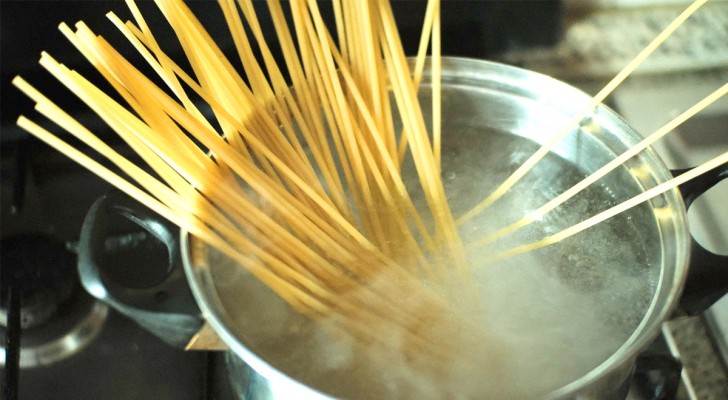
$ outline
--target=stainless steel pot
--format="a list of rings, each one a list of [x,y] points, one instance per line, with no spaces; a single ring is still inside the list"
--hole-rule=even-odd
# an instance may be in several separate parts
[[[687,225],[685,201],[675,189],[557,245],[485,269],[489,277],[484,286],[493,315],[510,315],[493,326],[495,331],[506,325],[514,330],[500,332],[504,347],[515,354],[506,361],[517,377],[534,387],[522,390],[517,380],[501,393],[516,397],[573,398],[624,398],[636,355],[653,339],[678,302],[687,275],[691,241]],[[196,239],[181,231],[181,243],[176,242],[173,227],[118,194],[113,194],[95,203],[84,224],[80,247],[80,272],[86,289],[175,345],[184,345],[206,321],[230,349],[229,363],[232,379],[252,398],[313,398],[342,397],[379,398],[383,395],[418,398],[429,389],[410,382],[395,392],[379,392],[377,388],[387,386],[385,374],[368,373],[361,381],[345,362],[298,352],[321,343],[309,321],[287,309],[284,303],[238,267],[222,258]],[[449,198],[456,215],[474,205],[589,101],[589,96],[563,83],[536,73],[495,63],[446,57],[442,62],[443,106],[443,174]],[[600,106],[584,119],[539,165],[483,217],[462,227],[465,234],[477,236],[520,218],[525,211],[536,208],[641,140],[638,134],[610,109]],[[571,201],[544,217],[538,224],[483,251],[493,251],[547,235],[672,178],[657,154],[648,149]],[[130,220],[151,234],[140,240],[158,241],[162,261],[137,262],[147,268],[163,265],[158,281],[132,287],[111,276],[108,260],[122,269],[109,244],[114,215]],[[686,187],[689,201],[728,174],[726,165]],[[690,265],[691,272],[716,271],[728,261],[694,246],[700,264]],[[695,313],[726,292],[723,285],[689,298],[684,307]],[[516,353],[546,353],[533,368],[519,363]],[[519,347],[508,343],[514,332],[522,332],[525,325],[534,330],[534,336],[525,336]],[[533,341],[558,327],[566,327],[567,335]],[[514,294],[503,282],[509,282],[511,288],[527,281],[536,286]],[[189,311],[187,281],[200,312]],[[571,343],[552,355],[547,351],[566,339]],[[428,104],[429,85],[421,87],[422,105]],[[566,322],[576,314],[582,315],[574,322],[578,336]],[[325,343],[320,354],[327,353],[338,345]],[[689,296],[707,286],[698,281]],[[554,293],[574,293],[556,300]],[[606,329],[612,333],[606,339],[598,335]],[[584,321],[593,321],[593,330],[585,327]],[[586,357],[580,354],[585,349],[595,349]],[[182,264],[187,282],[179,269]]]

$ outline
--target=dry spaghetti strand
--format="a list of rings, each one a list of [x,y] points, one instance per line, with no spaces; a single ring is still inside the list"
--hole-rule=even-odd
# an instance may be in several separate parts
[[[503,196],[544,157],[551,151],[555,145],[610,94],[635,70],[677,29],[708,0],[696,0],[680,14],[608,83],[581,111],[577,113],[565,124],[563,128],[550,136],[547,142],[543,145],[489,195],[473,208],[457,219],[458,224],[462,224],[473,218]]]
[[[686,121],[728,93],[728,83],[727,83],[704,98],[637,144],[631,147],[623,153],[584,179],[534,211],[530,212],[521,219],[482,238],[469,243],[468,246],[476,247],[485,245],[512,233],[540,219],[549,212],[558,207],[589,186],[620,166],[633,157],[672,131]]]
[[[629,209],[660,195],[668,191],[676,188],[684,183],[716,168],[728,163],[728,151],[680,175],[650,189],[634,197],[596,215],[572,226],[538,241],[500,252],[482,260],[482,265],[490,264],[496,261],[535,250],[555,244],[579,233]]]

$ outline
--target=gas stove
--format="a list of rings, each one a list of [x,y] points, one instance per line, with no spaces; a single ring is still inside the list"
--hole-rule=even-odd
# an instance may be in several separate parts
[[[187,351],[172,347],[127,318],[102,304],[84,292],[78,283],[75,270],[71,268],[70,277],[74,279],[71,290],[51,311],[52,316],[23,331],[18,391],[21,399],[46,399],[52,393],[54,399],[118,399],[141,398],[170,399],[240,399],[245,398],[227,378],[225,352]],[[95,199],[111,188],[100,180],[76,168],[72,163],[60,160],[48,149],[36,149],[27,165],[49,162],[67,173],[53,175],[53,179],[46,179],[36,173],[23,178],[28,203],[37,202],[44,205],[26,208],[8,201],[4,203],[3,214],[9,213],[20,218],[32,209],[33,217],[26,217],[24,227],[37,226],[50,233],[43,236],[17,235],[24,240],[32,240],[31,247],[40,248],[38,242],[51,242],[73,265],[78,225],[77,217],[82,218]],[[668,398],[684,388],[680,381],[681,364],[670,352],[670,343],[661,336],[639,359],[635,385],[630,393],[630,399]],[[40,357],[35,355],[49,353],[34,349],[48,343],[34,343],[25,337],[45,328],[44,323],[53,333],[53,341],[64,351],[52,353],[52,357]],[[19,180],[3,181],[3,195],[19,189],[6,184]],[[56,324],[64,318],[73,320],[58,329]],[[63,220],[43,216],[67,215]],[[0,338],[8,331],[0,328]],[[3,270],[8,266],[3,259]],[[56,211],[55,207],[62,208],[63,212]]]
[[[19,383],[17,390],[20,399],[116,399],[145,398],[168,399],[225,399],[223,390],[211,385],[217,367],[214,353],[190,352],[171,347],[133,322],[87,294],[82,288],[77,277],[75,247],[80,223],[93,202],[111,187],[93,176],[76,168],[70,161],[56,158],[50,149],[38,148],[22,154],[3,156],[3,167],[12,169],[14,165],[35,166],[26,170],[13,172],[15,179],[5,179],[8,169],[3,169],[3,235],[11,229],[18,233],[2,238],[3,273],[13,268],[22,269],[24,282],[36,283],[33,288],[26,288],[23,298]],[[45,271],[54,271],[41,288],[37,281],[43,272],[37,270],[40,266]],[[6,339],[8,321],[6,317],[0,332],[0,338]],[[23,204],[14,203],[13,198],[24,198]],[[56,291],[64,294],[52,296],[45,294]],[[7,303],[0,316],[7,316]],[[11,253],[22,253],[23,257],[13,257]],[[16,157],[29,157],[20,163]],[[46,257],[32,257],[33,252]],[[0,353],[0,362],[6,358]],[[59,290],[53,287],[60,283]]]
[[[187,351],[172,347],[127,318],[97,301],[83,291],[78,283],[75,268],[67,271],[73,281],[65,296],[60,296],[58,304],[50,306],[50,317],[23,331],[18,391],[21,399],[47,399],[52,392],[54,399],[118,399],[141,398],[170,399],[245,399],[227,379],[225,352]],[[3,180],[2,193],[9,198],[3,204],[3,218],[23,220],[13,227],[22,233],[11,237],[30,241],[28,247],[38,249],[48,241],[69,265],[75,265],[75,248],[80,223],[93,202],[110,188],[107,184],[76,167],[72,162],[64,160],[48,149],[38,148],[27,154],[29,160],[11,162],[14,156],[3,157],[4,164],[36,166],[35,172],[26,171],[24,178]],[[681,384],[679,379],[681,364],[672,356],[669,343],[661,336],[639,360],[636,382],[629,399],[664,398],[658,396],[677,392]],[[33,349],[48,343],[34,343],[25,336],[44,329],[44,325],[53,332],[52,342],[65,345],[50,358],[26,355],[49,353]],[[14,203],[10,194],[18,191],[17,182],[22,182],[26,206]],[[50,167],[52,179],[39,172]],[[58,329],[57,323],[64,318],[71,320]],[[34,231],[48,232],[43,235],[27,235]],[[0,337],[8,331],[0,327]],[[8,267],[3,258],[3,271]],[[67,282],[68,277],[56,281]],[[14,226],[3,222],[4,227]],[[12,243],[16,249],[19,243]]]
[[[112,188],[107,184],[43,145],[29,139],[12,124],[22,102],[7,85],[12,74],[40,68],[35,65],[36,53],[49,46],[57,48],[56,43],[46,43],[48,37],[61,37],[55,32],[48,32],[39,27],[39,32],[21,38],[18,18],[24,20],[26,32],[30,3],[2,3],[2,81],[3,94],[1,180],[3,257],[7,254],[4,246],[17,250],[27,246],[39,253],[47,245],[60,255],[51,259],[19,257],[31,261],[30,265],[2,258],[3,273],[15,262],[23,278],[39,284],[35,268],[45,264],[58,273],[47,278],[56,285],[37,287],[32,302],[23,297],[25,306],[19,322],[22,328],[19,378],[16,393],[23,399],[221,399],[243,398],[226,378],[225,353],[184,350],[172,347],[120,314],[90,297],[78,283],[75,268],[75,251],[83,218],[95,200]],[[728,396],[728,381],[720,354],[728,351],[717,339],[728,333],[728,300],[724,300],[703,317],[678,320],[665,325],[664,332],[640,358],[629,399],[708,399],[701,391],[708,385],[719,388],[710,393]],[[538,45],[545,49],[554,47],[561,23],[563,8],[561,2],[538,3],[507,7],[504,3],[493,2],[481,7],[490,8],[489,17],[475,18],[479,13],[443,12],[443,31],[455,35],[476,32],[473,40],[443,52],[486,59],[513,48],[520,50]],[[646,87],[667,88],[679,93],[670,77],[626,86],[610,101],[640,132],[648,132],[656,121],[640,121],[645,114],[669,115],[676,105],[668,105],[651,113],[641,112]],[[31,6],[41,10],[50,9],[69,23],[81,18],[98,20],[110,7],[123,14],[123,4],[69,2],[72,6],[49,2],[47,7]],[[685,129],[686,135],[709,126],[726,127],[725,113],[713,120],[709,118]],[[0,338],[12,341],[6,328],[14,320],[3,303],[0,312]],[[720,245],[728,243],[728,233],[717,233],[715,226],[705,226],[704,237]],[[716,206],[699,212],[701,221],[719,221],[728,228],[726,216],[715,217]],[[705,153],[686,159],[665,157],[676,169],[700,161]],[[519,18],[520,32],[494,23],[505,15]],[[564,76],[564,80],[587,89],[599,80]],[[511,62],[537,70],[540,64],[519,57],[516,51]],[[724,182],[717,193],[706,196],[712,203],[728,197]],[[720,376],[712,383],[700,382],[705,367]],[[661,155],[689,153],[670,144],[667,149],[658,149]],[[713,139],[726,137],[714,131],[713,138],[697,146],[712,151]],[[55,29],[58,20],[53,15],[44,17],[44,24]],[[8,48],[9,40],[21,42],[26,49]],[[538,18],[528,17],[534,4],[539,7]],[[511,38],[503,41],[485,40],[486,35]],[[660,92],[650,94],[649,99],[667,97]],[[402,26],[415,26],[415,12],[411,20]],[[686,136],[682,141],[693,145],[692,136]],[[558,77],[559,71],[547,71]]]

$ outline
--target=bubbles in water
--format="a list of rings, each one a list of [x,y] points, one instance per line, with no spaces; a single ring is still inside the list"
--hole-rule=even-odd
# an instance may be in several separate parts
[[[437,366],[437,373],[418,367],[402,352],[373,351],[354,343],[297,314],[262,285],[247,277],[239,277],[233,285],[219,287],[221,298],[246,346],[273,366],[297,380],[334,396],[349,398],[480,399],[485,393],[494,398],[531,398],[550,392],[594,369],[625,342],[642,319],[656,287],[659,259],[654,253],[653,238],[639,236],[644,227],[634,226],[635,221],[645,221],[645,210],[639,208],[553,246],[518,256],[473,271],[480,299],[465,298],[459,286],[445,291],[457,308],[446,320],[463,322],[462,332],[451,332],[452,326],[433,327],[431,332],[458,343],[445,364]],[[484,133],[465,128],[458,132],[458,140],[443,142],[443,172],[448,199],[456,217],[479,202],[512,172],[514,162],[519,163],[537,147],[529,141],[508,135]],[[585,176],[559,157],[549,156],[496,204],[460,229],[466,244],[522,218],[529,209],[533,211]],[[473,249],[468,255],[475,265],[490,254],[551,235],[620,201],[622,193],[602,183],[576,197],[527,227],[485,247]],[[402,339],[394,332],[382,332],[395,345],[402,345]],[[426,202],[414,194],[417,206],[425,208]],[[219,275],[232,267],[216,266]],[[402,299],[403,304],[417,304],[411,299]],[[510,149],[521,148],[521,153],[510,153]]]

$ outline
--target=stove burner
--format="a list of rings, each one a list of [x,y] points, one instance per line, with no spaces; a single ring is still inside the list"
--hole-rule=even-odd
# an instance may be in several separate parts
[[[58,311],[59,305],[67,301],[71,296],[75,286],[73,257],[59,244],[41,236],[19,236],[1,240],[1,260],[3,267],[3,281],[7,285],[14,283],[21,299],[21,325],[23,329],[30,328],[43,324],[54,316]],[[0,304],[0,325],[7,326],[7,299],[1,299]]]
[[[102,326],[108,311],[107,306],[97,302],[83,291],[78,283],[74,257],[61,245],[47,238],[39,236],[19,236],[1,240],[0,261],[2,265],[2,293],[11,293],[20,300],[15,302],[20,310],[11,310],[10,296],[3,296],[0,300],[0,343],[3,347],[0,351],[0,365],[5,366],[7,356],[13,355],[19,345],[19,356],[10,357],[9,368],[16,361],[21,368],[48,365],[66,358],[80,350],[94,338]],[[19,321],[14,321],[8,316],[19,311]]]
[[[71,302],[76,304],[69,308],[69,312],[61,314],[41,326],[22,331],[20,349],[19,364],[20,368],[29,368],[49,365],[67,358],[77,353],[92,341],[100,331],[108,314],[108,307],[80,291]],[[0,366],[4,366],[6,353],[5,348],[0,348]],[[0,327],[0,343],[5,342],[6,330]]]

